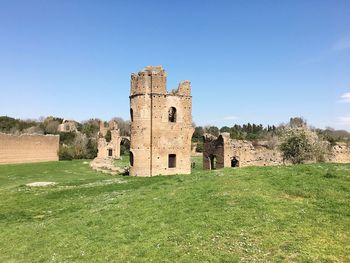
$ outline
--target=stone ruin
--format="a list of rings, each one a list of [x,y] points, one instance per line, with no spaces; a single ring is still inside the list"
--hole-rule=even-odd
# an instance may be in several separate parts
[[[78,123],[76,121],[72,120],[64,119],[62,122],[62,124],[58,125],[58,132],[77,132],[78,130],[77,125]]]
[[[112,120],[108,123],[108,127],[106,127],[104,122],[100,120],[100,130],[98,134],[98,153],[97,158],[106,158],[119,159],[120,157],[120,145],[121,141],[120,130],[119,131],[117,122]],[[109,132],[110,134],[110,141],[107,141],[106,136]]]
[[[135,176],[149,176],[179,174],[191,174],[191,140],[194,129],[192,126],[192,102],[190,81],[183,81],[179,84],[178,89],[168,92],[166,87],[167,75],[162,66],[148,66],[141,71],[131,76],[130,111],[131,122],[130,169],[130,175]]]
[[[217,137],[207,133],[203,135],[203,169],[217,169],[227,167],[261,166],[281,165],[285,163],[280,151],[276,148],[271,149],[266,141],[262,141],[253,143],[245,140],[237,140],[231,139],[229,133],[222,133]],[[332,147],[330,153],[330,154],[326,160],[327,162],[344,163],[350,163],[350,147],[345,143],[338,143]]]
[[[350,145],[349,145],[344,142],[335,143],[337,144],[332,147],[332,152],[330,157],[328,161],[330,162],[339,163],[350,163]]]
[[[112,119],[106,127],[104,122],[100,120],[100,129],[98,133],[98,151],[97,156],[94,160],[90,162],[90,166],[95,170],[111,174],[115,174],[124,173],[127,171],[127,167],[119,167],[114,164],[114,160],[121,158],[120,153],[120,146],[123,139],[128,139],[128,137],[120,136],[120,131],[118,127],[118,123]]]
[[[240,167],[254,165],[262,166],[269,165],[277,165],[283,163],[282,155],[277,151],[269,148],[264,145],[253,145],[250,141],[236,140],[232,140],[229,133],[221,133],[218,137],[208,134],[203,134],[203,169],[217,169],[227,167]]]

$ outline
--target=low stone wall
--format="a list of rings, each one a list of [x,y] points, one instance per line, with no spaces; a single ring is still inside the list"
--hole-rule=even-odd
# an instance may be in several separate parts
[[[281,152],[277,149],[270,149],[263,143],[258,144],[257,146],[253,146],[251,142],[247,141],[238,141],[232,140],[229,149],[228,154],[238,156],[240,160],[240,166],[262,166],[279,165],[284,164]],[[343,163],[350,163],[350,146],[345,143],[338,143],[334,146],[333,146],[327,158],[326,157],[326,162]],[[308,161],[311,163],[316,161]]]
[[[336,145],[332,147],[332,152],[330,157],[328,161],[330,162],[339,163],[350,163],[350,145],[348,145],[345,143],[337,143]]]
[[[278,165],[283,164],[283,159],[279,150],[274,149],[270,149],[264,145],[259,145],[253,146],[253,144],[249,141],[235,140],[231,140],[229,145],[227,147],[227,151],[228,157],[235,156],[239,161],[241,167],[246,166],[265,166]],[[229,168],[229,164],[225,166]]]
[[[209,134],[204,134],[203,169],[212,169],[212,167],[218,168],[231,167],[231,160],[235,158],[239,163],[239,167],[250,166],[266,166],[287,164],[290,162],[284,162],[281,151],[279,150],[277,145],[273,150],[268,146],[268,142],[263,141],[251,143],[251,141],[239,140],[234,140],[230,138],[228,133],[223,133],[216,137]],[[342,163],[350,163],[350,146],[345,143],[337,143],[331,150],[325,161],[327,162]],[[310,163],[315,162],[315,160],[307,162]]]
[[[40,135],[34,134],[12,135],[8,134],[0,133],[0,164],[24,163],[35,162],[58,161],[59,141],[59,135]]]

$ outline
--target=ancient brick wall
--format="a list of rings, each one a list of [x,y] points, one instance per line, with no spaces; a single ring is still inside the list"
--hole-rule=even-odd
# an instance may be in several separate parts
[[[275,165],[282,164],[283,160],[281,156],[281,153],[277,150],[270,149],[261,145],[254,147],[252,143],[248,141],[238,140],[234,140],[230,139],[229,133],[222,133],[217,137],[206,134],[204,135],[203,166],[204,169],[220,168],[227,167],[231,167],[231,161],[234,157],[239,163],[237,164],[241,167],[248,166],[256,166]]]
[[[147,67],[139,73],[132,75],[131,80],[130,110],[131,118],[131,142],[130,149],[132,162],[131,163],[130,174],[136,176],[148,176],[178,174],[187,174],[191,173],[191,139],[194,130],[192,126],[192,102],[190,82],[186,81],[181,82],[177,90],[168,93],[166,86],[166,73],[162,67]],[[169,165],[169,161],[173,163]]]
[[[206,134],[204,135],[203,156],[203,168],[206,169],[231,167],[231,160],[234,156],[239,162],[239,167],[250,166],[263,166],[280,165],[289,162],[283,162],[283,158],[279,148],[271,149],[266,146],[266,143],[260,142],[253,145],[251,141],[235,140],[230,139],[228,133],[222,133],[217,137]],[[350,163],[350,146],[345,143],[337,143],[331,150],[329,155],[326,159],[327,162],[342,163]],[[309,161],[309,163],[316,162],[314,161]]]
[[[32,135],[28,134],[20,135],[12,135],[0,133],[0,164],[23,163],[35,162],[54,161],[58,161],[59,141],[59,135]]]

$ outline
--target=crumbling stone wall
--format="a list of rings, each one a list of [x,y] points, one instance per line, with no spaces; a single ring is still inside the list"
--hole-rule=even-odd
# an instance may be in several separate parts
[[[34,134],[12,135],[8,134],[0,133],[0,164],[23,163],[37,162],[54,161],[58,161],[59,141],[59,135],[42,135]]]
[[[120,157],[120,146],[121,140],[120,131],[118,128],[118,124],[114,121],[110,121],[108,127],[105,127],[104,123],[102,120],[100,123],[100,130],[98,134],[98,153],[97,158],[108,158],[119,159]],[[108,132],[109,130],[111,133],[111,139],[108,143],[106,139],[107,138],[105,138]]]
[[[132,74],[131,79],[130,110],[131,120],[130,171],[130,175],[135,176],[148,176],[178,174],[191,174],[191,139],[194,130],[192,126],[192,106],[191,87],[189,81],[182,81],[179,85],[178,89],[168,93],[166,86],[166,71],[160,66],[148,66],[138,73]]]
[[[203,168],[206,169],[215,169],[224,168],[225,166],[225,139],[221,134],[217,139],[215,136],[208,134],[204,134],[204,140],[205,142],[203,146]]]
[[[229,133],[222,133],[217,137],[205,133],[203,137],[204,142],[203,149],[203,168],[206,169],[231,167],[231,161],[234,156],[239,162],[239,166],[267,166],[284,164],[283,158],[281,153],[278,149],[278,147],[274,149],[270,149],[267,142],[259,142],[253,145],[251,141],[237,140],[230,139]],[[328,162],[343,163],[350,163],[350,146],[345,143],[338,143],[332,147],[329,157],[326,161]],[[214,162],[211,157],[215,156]]]
[[[345,143],[338,143],[332,147],[332,151],[330,157],[328,161],[330,162],[341,163],[350,163],[350,145],[349,145]]]
[[[217,137],[210,135],[204,134],[203,138],[204,142],[203,161],[203,168],[207,169],[229,167],[231,167],[231,161],[234,157],[238,161],[237,165],[241,167],[246,166],[257,165],[255,166],[275,165],[282,164],[283,160],[280,152],[276,150],[268,149],[264,144],[253,146],[252,142],[240,140],[234,140],[230,139],[229,133],[222,133]],[[215,156],[215,160],[213,162],[212,156]]]
[[[62,124],[59,125],[57,130],[59,131],[57,132],[76,132],[78,131],[77,126],[77,122],[76,122],[72,120],[65,120],[67,119],[63,120]]]

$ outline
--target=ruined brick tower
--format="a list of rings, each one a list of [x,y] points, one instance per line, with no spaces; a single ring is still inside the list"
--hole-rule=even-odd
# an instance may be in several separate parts
[[[177,90],[168,93],[166,86],[166,73],[162,66],[148,66],[138,73],[131,76],[130,110],[131,120],[130,170],[130,175],[135,176],[148,176],[178,174],[191,174],[191,138],[194,130],[192,126],[192,102],[190,81],[182,81]]]

